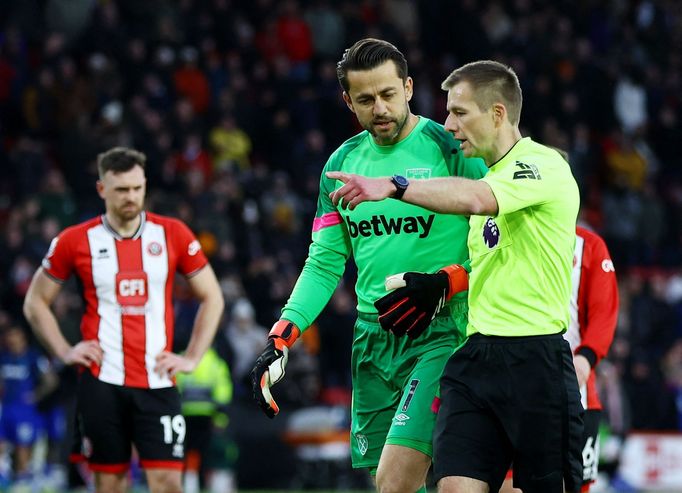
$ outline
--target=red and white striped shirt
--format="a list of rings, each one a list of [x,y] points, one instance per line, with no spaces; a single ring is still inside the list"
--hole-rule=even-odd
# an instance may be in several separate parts
[[[577,233],[572,276],[572,293],[570,311],[570,325],[564,336],[569,343],[574,354],[585,348],[591,350],[596,357],[596,364],[607,354],[615,333],[617,322],[619,298],[615,270],[606,245],[600,236],[595,233],[577,225]],[[595,382],[595,373],[593,368],[585,388],[581,389],[585,409],[602,409],[597,393]]]
[[[124,386],[146,388],[160,388],[174,386],[170,378],[153,373],[155,358],[160,352],[172,349],[174,322],[172,297],[175,272],[191,277],[208,263],[197,239],[185,224],[176,219],[143,212],[138,230],[131,238],[124,238],[114,231],[103,215],[66,229],[52,242],[42,265],[45,272],[58,282],[64,282],[75,272],[81,283],[86,307],[81,322],[81,332],[84,340],[97,340],[103,351],[102,366],[92,365],[89,370],[101,381]]]

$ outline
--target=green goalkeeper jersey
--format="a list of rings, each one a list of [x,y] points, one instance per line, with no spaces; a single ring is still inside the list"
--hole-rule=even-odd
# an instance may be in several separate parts
[[[325,177],[326,171],[341,171],[371,177],[402,175],[411,180],[451,176],[461,176],[478,180],[488,171],[482,160],[465,158],[458,150],[460,145],[442,126],[421,116],[419,122],[407,137],[394,145],[378,146],[367,130],[348,140],[332,154],[323,169],[311,243],[307,260],[282,314],[282,318],[289,320],[304,330],[315,320],[329,300],[345,269],[346,260],[352,255],[357,266],[358,276],[356,286],[359,313],[377,314],[373,302],[386,294],[384,282],[388,275],[406,271],[434,272],[446,265],[465,262],[469,257],[466,242],[469,229],[468,217],[437,213],[394,199],[359,204],[353,211],[332,205],[328,194],[343,184]],[[467,300],[464,292],[453,301]]]

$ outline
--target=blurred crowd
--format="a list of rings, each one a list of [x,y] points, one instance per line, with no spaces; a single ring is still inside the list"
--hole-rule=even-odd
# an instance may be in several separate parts
[[[63,228],[103,212],[95,190],[97,153],[116,145],[134,146],[148,155],[148,210],[183,218],[196,233],[219,278],[228,309],[214,349],[231,367],[235,400],[250,399],[246,377],[305,260],[316,204],[320,171],[331,151],[360,129],[342,100],[334,66],[347,46],[365,36],[388,39],[405,53],[415,85],[413,112],[441,121],[445,118],[445,93],[438,86],[454,67],[475,59],[491,58],[511,65],[519,76],[524,93],[522,134],[567,151],[582,194],[581,220],[602,234],[609,246],[619,278],[622,304],[616,338],[608,359],[600,366],[609,426],[616,436],[633,429],[682,430],[682,161],[675,147],[682,137],[682,9],[676,0],[526,0],[500,1],[470,0],[249,0],[7,0],[0,3],[0,275],[0,329],[27,328],[20,311],[26,289],[52,238]],[[351,261],[340,288],[287,367],[292,375],[282,387],[283,401],[294,407],[348,403],[350,382],[349,354],[354,316],[353,265]],[[75,285],[61,294],[54,308],[70,340],[77,340],[81,304]],[[177,350],[185,345],[196,307],[181,284],[176,293]],[[0,351],[11,351],[5,340]]]

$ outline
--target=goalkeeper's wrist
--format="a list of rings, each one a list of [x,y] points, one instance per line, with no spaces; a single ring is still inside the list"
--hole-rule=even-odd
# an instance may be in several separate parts
[[[446,274],[448,279],[448,294],[445,301],[448,301],[456,294],[468,289],[468,273],[462,265],[454,264],[445,267],[438,271]]]
[[[294,323],[280,318],[273,326],[268,336],[269,339],[274,339],[276,348],[281,349],[282,346],[291,347],[300,335],[301,331]]]

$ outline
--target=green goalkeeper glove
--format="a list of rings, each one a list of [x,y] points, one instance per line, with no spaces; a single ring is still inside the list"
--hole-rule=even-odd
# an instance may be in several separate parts
[[[437,314],[455,294],[468,289],[468,275],[463,266],[454,264],[446,267],[433,274],[427,274],[415,272],[407,272],[387,277],[385,284],[386,289],[392,291],[375,302],[381,327],[397,336],[406,335],[412,339],[422,334],[428,327]]]
[[[279,413],[279,409],[269,389],[285,376],[285,368],[288,361],[288,355],[289,349],[300,335],[300,329],[290,321],[280,320],[273,325],[269,334],[265,349],[258,358],[251,373],[251,380],[254,399],[269,418],[273,418]]]

